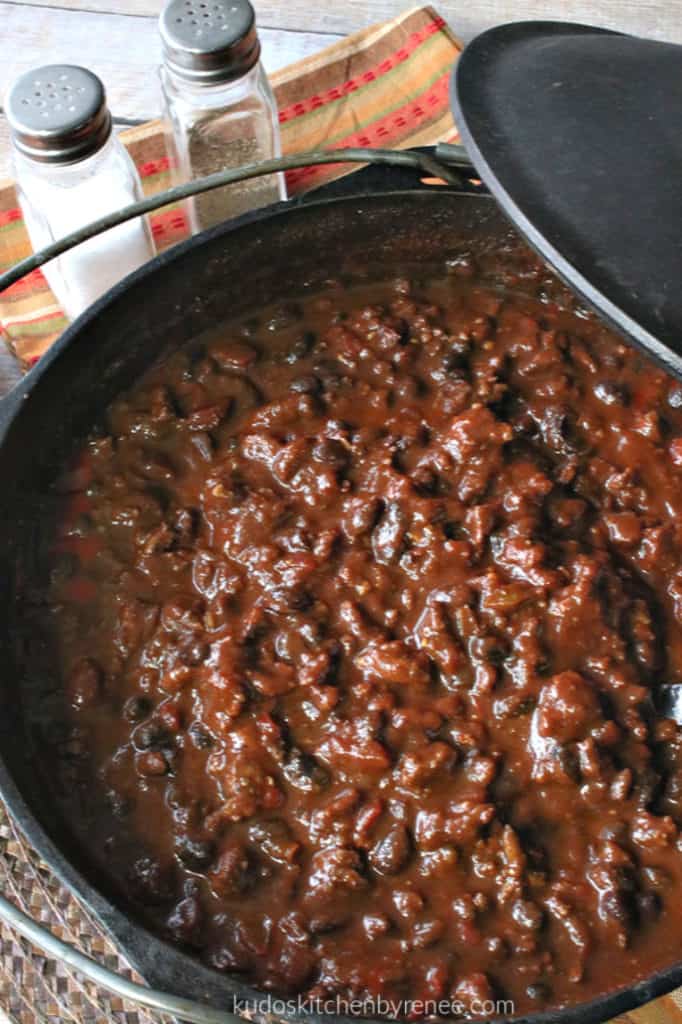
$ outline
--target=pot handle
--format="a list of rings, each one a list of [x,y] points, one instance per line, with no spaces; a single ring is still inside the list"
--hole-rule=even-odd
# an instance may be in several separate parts
[[[303,205],[320,199],[370,194],[374,192],[421,189],[431,191],[436,187],[448,186],[448,191],[479,193],[486,190],[476,178],[476,173],[463,146],[441,143],[434,147],[417,147],[406,152],[423,155],[447,167],[451,174],[449,180],[425,171],[422,167],[409,165],[369,164],[361,169],[303,194],[296,202]]]
[[[461,147],[446,147],[436,148],[435,158],[429,151],[356,148],[314,151],[290,155],[233,169],[221,171],[148,197],[109,214],[67,235],[21,261],[0,275],[0,293],[29,273],[77,245],[111,228],[162,207],[220,187],[280,172],[316,165],[342,163],[379,165],[416,170],[421,176],[440,179],[450,185],[461,188],[463,184],[462,166],[463,160]]]

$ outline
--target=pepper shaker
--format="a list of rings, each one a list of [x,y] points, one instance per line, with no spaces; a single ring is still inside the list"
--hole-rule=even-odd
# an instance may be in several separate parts
[[[112,122],[101,80],[87,69],[70,65],[50,65],[25,73],[14,82],[7,96],[6,111],[10,126],[15,177],[19,202],[33,247],[39,249],[110,212],[116,211],[143,197],[139,177],[130,156],[112,131]],[[77,246],[44,266],[45,277],[68,317],[75,317],[124,276],[154,256],[154,246],[146,218],[136,218]]]
[[[164,61],[160,73],[173,178],[177,185],[208,174],[281,155],[277,109],[273,93],[260,60],[260,46],[253,8],[249,0],[170,0],[161,14],[160,25]],[[186,207],[192,230],[197,231],[249,210],[287,198],[283,174],[274,175],[214,190],[187,201]]]

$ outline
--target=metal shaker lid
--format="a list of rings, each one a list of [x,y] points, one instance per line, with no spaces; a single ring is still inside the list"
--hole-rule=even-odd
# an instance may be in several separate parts
[[[232,81],[242,76],[253,67],[260,57],[260,44],[257,33],[254,10],[249,0],[168,0],[159,21],[165,65],[182,78],[197,84],[215,84]]]
[[[93,154],[107,141],[111,132],[111,119],[102,82],[96,75],[84,68],[70,65],[49,65],[24,73],[14,82],[7,95],[6,110],[14,144],[21,153],[37,161],[62,164],[75,162]]]

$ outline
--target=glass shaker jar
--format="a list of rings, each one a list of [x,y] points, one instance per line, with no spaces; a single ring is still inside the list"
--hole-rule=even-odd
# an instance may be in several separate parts
[[[159,19],[164,62],[160,70],[173,179],[177,185],[212,173],[281,155],[277,108],[269,82],[260,61],[260,47],[253,8],[249,0],[169,0]],[[186,208],[192,230],[197,231],[254,208],[287,198],[283,175],[277,174],[214,190],[187,201]]]
[[[137,170],[122,144],[113,133],[103,85],[96,75],[84,68],[68,65],[50,65],[25,73],[14,82],[7,96],[6,111],[10,126],[17,194],[34,251],[105,215],[143,198]],[[153,257],[155,250],[146,218],[137,218],[80,244],[42,268],[52,290],[69,318],[74,318],[125,275]]]

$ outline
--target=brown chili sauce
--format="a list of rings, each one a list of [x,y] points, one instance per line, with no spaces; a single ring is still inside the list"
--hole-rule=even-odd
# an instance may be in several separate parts
[[[678,726],[655,712],[659,686],[682,682],[682,387],[587,314],[485,286],[465,259],[446,280],[399,280],[359,290],[341,288],[224,327],[172,354],[114,404],[59,483],[59,514],[50,544],[51,578],[39,621],[60,676],[56,735],[40,755],[61,808],[114,891],[152,928],[212,966],[279,994],[406,999],[512,999],[518,1014],[576,1003],[631,982],[682,958],[682,748]]]

